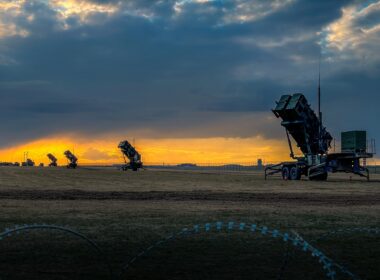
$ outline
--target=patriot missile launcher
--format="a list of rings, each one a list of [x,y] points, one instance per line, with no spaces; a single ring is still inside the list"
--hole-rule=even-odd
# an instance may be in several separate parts
[[[72,152],[68,150],[64,152],[64,154],[68,160],[69,161],[67,167],[68,168],[70,168],[75,169],[77,166],[77,162],[78,160],[76,156],[72,153],[70,153]]]
[[[282,119],[281,125],[285,128],[288,143],[290,151],[290,156],[294,161],[268,166],[265,170],[265,178],[280,172],[284,180],[300,180],[301,176],[305,176],[312,180],[326,180],[329,172],[333,173],[338,172],[352,173],[369,179],[369,170],[360,163],[365,162],[367,158],[373,157],[373,153],[367,152],[366,144],[366,132],[347,132],[341,135],[344,149],[339,153],[328,153],[333,139],[331,135],[322,124],[322,112],[318,117],[311,108],[303,94],[297,93],[292,95],[283,95],[277,103],[276,107],[272,111],[276,117]],[[293,138],[302,153],[299,157],[295,155],[290,137]]]
[[[53,154],[49,153],[50,154],[47,154],[48,159],[49,157],[50,162],[48,166],[52,167],[56,167],[57,165],[57,159]]]
[[[143,167],[143,164],[141,160],[141,156],[131,144],[126,140],[125,141],[121,141],[118,146],[118,147],[121,151],[122,152],[125,164],[123,165],[122,165],[121,169],[125,171],[129,169],[132,169],[133,171],[137,171],[138,169]],[[129,162],[126,162],[128,158]]]

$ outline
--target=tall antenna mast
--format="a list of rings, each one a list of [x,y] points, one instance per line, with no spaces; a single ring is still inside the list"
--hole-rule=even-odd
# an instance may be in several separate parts
[[[319,61],[318,78],[318,105],[319,119],[322,126],[322,120],[321,103],[321,93],[320,80],[321,82],[320,76],[321,60],[321,54],[319,57]]]
[[[318,105],[319,129],[319,141],[321,145],[322,127],[323,127],[322,120],[321,103],[321,93],[320,78],[321,60],[321,54],[320,52],[319,60],[318,77]]]

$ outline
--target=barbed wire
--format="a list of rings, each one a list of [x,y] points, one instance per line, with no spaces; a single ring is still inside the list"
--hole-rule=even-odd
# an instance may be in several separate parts
[[[98,255],[104,262],[107,267],[109,274],[111,280],[113,278],[113,274],[112,267],[109,262],[105,254],[95,242],[83,234],[75,230],[65,227],[57,225],[39,224],[27,224],[23,225],[17,225],[12,228],[7,228],[2,232],[0,234],[0,241],[4,240],[4,239],[12,236],[12,234],[16,234],[22,232],[28,232],[32,230],[55,230],[63,232],[69,234],[73,235],[81,239],[91,246],[96,251]]]
[[[375,234],[380,234],[380,228],[359,227],[355,227],[357,228],[350,228],[333,230],[326,233],[313,240],[313,242],[318,242],[327,238],[331,236],[334,236],[338,234],[348,234],[346,233],[352,234],[356,233]],[[341,265],[339,265],[339,269],[343,272],[342,273],[346,274],[352,278],[353,279],[361,279],[357,276],[356,276],[350,272],[347,268]]]
[[[329,231],[321,235],[317,238],[313,238],[311,242],[315,243],[325,239],[331,236],[333,236],[339,234],[348,234],[346,233],[352,234],[357,233],[376,234],[380,234],[380,228],[358,227],[353,228],[339,229]],[[284,258],[283,264],[278,275],[278,279],[281,280],[289,261],[291,255],[290,252],[290,248],[288,245]],[[360,277],[354,274],[347,269],[347,268],[340,264],[336,264],[336,265],[342,273],[348,275],[351,279],[360,280]]]
[[[208,223],[201,225],[197,224],[189,228],[184,228],[180,231],[169,235],[164,238],[157,241],[136,255],[123,265],[122,270],[119,276],[121,277],[128,269],[128,268],[140,258],[146,255],[154,249],[175,239],[181,238],[198,234],[202,232],[207,233],[220,233],[223,229],[229,232],[236,230],[241,232],[248,231],[252,233],[256,233],[279,240],[292,245],[299,250],[310,253],[312,257],[317,258],[323,269],[327,278],[332,280],[336,279],[336,272],[335,268],[341,269],[343,267],[336,263],[301,237],[288,233],[283,233],[276,229],[270,229],[265,226],[260,226],[256,224],[251,224],[242,222],[238,223],[230,221],[226,223],[219,221],[218,222]],[[352,279],[358,279],[357,277]]]
[[[316,258],[321,265],[326,277],[329,279],[335,280],[337,276],[337,271],[347,275],[352,279],[359,280],[360,278],[342,265],[334,261],[324,253],[311,244],[322,240],[336,234],[355,233],[380,234],[380,229],[367,227],[359,228],[338,229],[327,232],[314,239],[310,242],[306,241],[302,236],[295,232],[288,233],[275,229],[271,229],[265,226],[261,226],[254,223],[235,222],[233,221],[226,222],[219,221],[202,224],[196,224],[190,227],[186,227],[177,232],[168,235],[152,244],[125,263],[122,267],[121,271],[118,276],[121,278],[128,269],[133,264],[140,258],[146,255],[153,250],[173,240],[193,236],[202,233],[218,234],[223,232],[230,233],[234,231],[241,232],[257,233],[268,238],[281,241],[287,244],[287,249],[282,266],[278,275],[278,279],[282,279],[285,269],[288,264],[290,255],[290,247],[308,253],[314,258]],[[113,274],[112,267],[107,257],[96,243],[81,233],[70,228],[56,225],[40,224],[27,224],[25,225],[18,225],[13,228],[7,228],[2,232],[0,232],[0,241],[11,236],[15,233],[28,232],[31,230],[56,230],[73,235],[87,242],[97,253],[107,266],[110,278],[113,279],[115,275]]]

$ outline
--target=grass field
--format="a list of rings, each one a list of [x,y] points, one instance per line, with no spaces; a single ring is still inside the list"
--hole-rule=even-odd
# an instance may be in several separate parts
[[[222,221],[253,223],[299,235],[337,262],[344,265],[362,279],[380,279],[380,235],[359,232],[335,234],[321,240],[317,238],[331,230],[369,227],[380,228],[380,177],[376,174],[371,182],[343,175],[329,177],[329,182],[312,182],[305,180],[297,182],[285,182],[275,177],[265,182],[261,173],[237,172],[199,172],[146,170],[139,172],[123,172],[115,170],[80,168],[74,171],[61,168],[25,168],[3,167],[0,171],[0,230],[19,224],[47,223],[66,226],[83,234],[97,243],[109,260],[116,280],[118,274],[121,279],[325,279],[325,274],[317,261],[308,254],[290,247],[280,240],[257,234],[244,233],[237,230],[231,232],[205,233],[176,240],[160,246],[138,260],[122,273],[122,266],[142,250],[171,233],[194,224]],[[103,259],[82,240],[58,231],[36,230],[9,236],[0,241],[0,279],[109,279],[107,268]],[[350,279],[339,274],[337,279]]]

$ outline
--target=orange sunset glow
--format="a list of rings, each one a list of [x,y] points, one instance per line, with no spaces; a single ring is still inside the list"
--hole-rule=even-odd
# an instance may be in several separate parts
[[[210,138],[188,139],[136,139],[135,142],[136,149],[141,153],[145,163],[157,164],[196,163],[212,163],[216,164],[231,163],[236,163],[247,164],[256,163],[258,158],[262,159],[266,162],[276,162],[288,159],[288,152],[286,144],[282,141],[272,140],[266,140],[261,137],[255,137],[253,138]],[[81,137],[65,136],[56,136],[33,141],[25,144],[7,148],[0,150],[0,156],[3,161],[18,162],[23,161],[24,153],[28,151],[28,157],[35,161],[36,164],[41,163],[47,164],[49,161],[45,154],[52,153],[57,157],[60,165],[66,164],[66,160],[63,154],[64,151],[68,149],[74,152],[79,158],[79,164],[110,164],[121,163],[123,160],[122,155],[116,146],[123,139],[109,136],[96,140]]]

